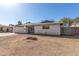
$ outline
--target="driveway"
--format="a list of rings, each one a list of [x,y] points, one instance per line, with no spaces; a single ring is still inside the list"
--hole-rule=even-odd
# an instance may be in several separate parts
[[[15,33],[0,33],[0,37],[5,36],[15,35]]]

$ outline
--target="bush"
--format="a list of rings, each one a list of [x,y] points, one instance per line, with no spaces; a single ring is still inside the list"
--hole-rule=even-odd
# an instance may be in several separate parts
[[[37,38],[35,37],[27,37],[27,39],[32,40],[37,40]]]

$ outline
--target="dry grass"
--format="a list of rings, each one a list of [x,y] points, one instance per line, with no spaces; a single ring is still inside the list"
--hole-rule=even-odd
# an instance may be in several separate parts
[[[15,55],[24,56],[34,56],[32,55],[37,56],[37,55],[40,56],[52,56],[59,55],[57,56],[61,55],[59,56],[64,55],[79,55],[79,37],[75,37],[71,36],[70,37],[66,36],[60,37],[54,37],[56,36],[52,37],[54,36],[51,37],[47,36],[33,35],[17,35],[15,36],[1,37],[0,40],[0,55],[12,55],[17,56]],[[27,40],[25,39],[29,37],[34,37],[38,39],[39,40],[33,41],[35,40]]]

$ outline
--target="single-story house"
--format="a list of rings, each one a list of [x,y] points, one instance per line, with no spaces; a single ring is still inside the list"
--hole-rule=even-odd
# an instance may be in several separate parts
[[[73,27],[75,31],[75,35],[79,35],[79,21],[76,21],[72,23],[70,27]]]
[[[24,33],[35,34],[39,34],[52,35],[60,35],[61,33],[61,23],[41,23],[35,24],[29,23],[31,24],[19,25],[14,26],[13,31],[13,32],[18,33]]]
[[[13,27],[2,25],[0,25],[0,32],[13,32]]]
[[[70,27],[79,27],[79,21],[76,21],[72,23]]]

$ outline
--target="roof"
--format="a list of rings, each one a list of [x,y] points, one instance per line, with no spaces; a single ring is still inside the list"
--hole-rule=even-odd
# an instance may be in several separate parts
[[[32,25],[36,26],[37,25],[51,25],[62,24],[60,23],[31,23],[29,24],[24,24],[27,26]]]
[[[0,25],[0,27],[10,27],[5,25],[4,25]]]
[[[16,25],[16,27],[20,27],[27,26],[36,26],[47,25],[55,25],[59,24],[59,25],[64,23],[30,23],[28,24],[20,25]]]
[[[24,25],[15,25],[15,27],[24,27]]]

